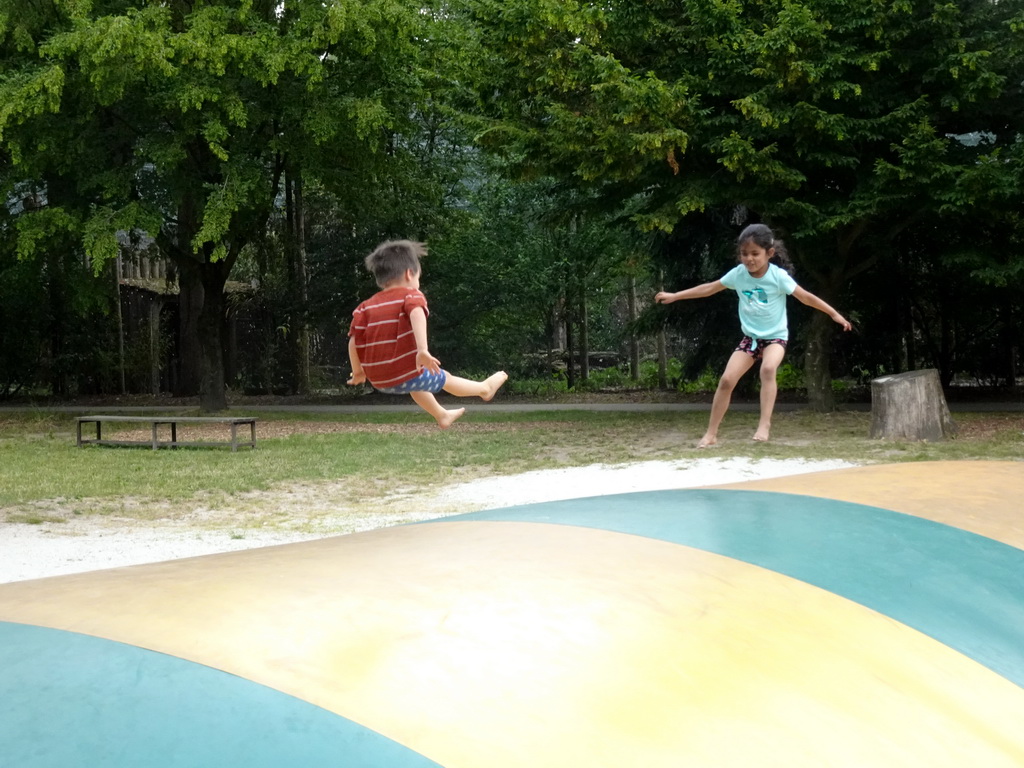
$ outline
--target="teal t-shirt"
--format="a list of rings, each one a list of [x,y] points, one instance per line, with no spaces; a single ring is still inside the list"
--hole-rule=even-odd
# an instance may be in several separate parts
[[[767,272],[761,278],[754,278],[741,263],[721,277],[721,284],[737,292],[739,317],[743,333],[753,339],[788,339],[788,324],[786,308],[786,297],[796,291],[797,283],[787,272],[774,264],[769,264]]]

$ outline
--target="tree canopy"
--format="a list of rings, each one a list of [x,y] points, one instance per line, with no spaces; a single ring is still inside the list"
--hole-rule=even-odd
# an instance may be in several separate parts
[[[892,237],[917,222],[970,216],[979,204],[1018,199],[1021,161],[1022,4],[920,0],[884,4],[868,0],[651,1],[639,3],[465,0],[465,8],[479,32],[480,143],[505,156],[524,174],[550,173],[600,188],[603,194],[639,202],[634,219],[643,228],[671,230],[688,217],[721,208],[766,221],[787,238],[801,268],[811,275],[814,291],[834,302],[850,278],[877,265]],[[808,366],[823,406],[827,403],[827,317],[815,329]],[[679,258],[700,258],[681,242]],[[1019,274],[1018,257],[1001,268]]]
[[[0,188],[8,205],[0,214],[0,272],[17,302],[34,294],[22,341],[48,334],[55,352],[108,297],[75,271],[80,267],[100,275],[129,240],[152,242],[173,262],[179,295],[182,380],[213,411],[225,405],[225,289],[232,275],[259,286],[258,298],[276,317],[272,327],[297,338],[310,322],[338,331],[368,281],[358,267],[362,255],[385,237],[431,239],[441,294],[460,314],[437,314],[438,328],[465,336],[477,358],[545,343],[556,315],[573,317],[585,338],[587,315],[618,277],[652,259],[651,281],[674,285],[717,277],[728,265],[731,233],[747,221],[764,220],[788,241],[800,282],[854,317],[875,343],[847,342],[866,364],[898,367],[926,347],[950,377],[959,347],[1019,335],[1024,147],[1024,0],[758,0],[595,2],[580,0],[369,0],[360,3],[283,0],[5,0],[0,7]],[[829,407],[830,322],[796,308],[809,391],[816,406]],[[712,334],[703,317],[675,310],[672,316],[689,337]],[[3,343],[2,358],[29,366],[33,344]],[[992,337],[974,329],[986,326],[961,298],[991,307]],[[507,289],[491,308],[478,301],[503,282]],[[652,329],[667,317],[653,307],[642,328]],[[525,310],[533,327],[515,324]]]
[[[392,163],[403,154],[399,136],[428,96],[427,75],[422,68],[430,20],[419,4],[395,0],[348,3],[236,1],[127,2],[118,0],[32,2],[12,0],[0,20],[0,53],[7,65],[0,81],[0,145],[9,161],[4,174],[4,192],[30,186],[42,204],[16,219],[18,251],[25,258],[46,238],[62,232],[69,247],[78,246],[97,269],[118,253],[117,232],[147,233],[176,264],[189,319],[202,352],[201,398],[206,409],[223,408],[223,288],[239,255],[263,231],[282,189],[282,177],[289,168],[340,189],[386,183]]]

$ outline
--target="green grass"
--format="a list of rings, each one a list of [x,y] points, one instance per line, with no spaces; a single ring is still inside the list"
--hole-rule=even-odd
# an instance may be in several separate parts
[[[957,414],[962,437],[941,443],[903,443],[868,439],[870,415],[864,412],[817,414],[807,411],[777,413],[770,443],[751,442],[758,414],[730,411],[720,432],[720,446],[699,452],[694,447],[706,424],[706,412],[641,413],[558,411],[513,414],[491,413],[477,407],[450,431],[441,432],[422,414],[311,415],[259,413],[257,450],[189,449],[152,451],[144,448],[75,447],[73,417],[52,413],[0,414],[0,512],[9,520],[34,521],[26,506],[56,500],[70,512],[117,508],[122,499],[174,501],[269,490],[287,485],[345,480],[352,493],[370,498],[389,487],[430,488],[458,479],[492,474],[512,474],[539,468],[633,461],[720,457],[839,459],[856,462],[993,459],[1016,460],[1024,459],[1024,417],[1020,414]],[[355,431],[286,434],[292,430],[307,430],[318,426]],[[95,500],[108,500],[111,504],[96,506]]]

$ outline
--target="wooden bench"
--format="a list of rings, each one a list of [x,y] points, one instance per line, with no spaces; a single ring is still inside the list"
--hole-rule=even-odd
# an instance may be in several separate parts
[[[237,451],[239,446],[256,447],[255,417],[203,417],[169,416],[90,415],[77,417],[77,446],[81,447],[86,444],[132,446],[149,445],[154,450],[163,447],[173,448],[180,447],[230,446],[232,451]],[[177,436],[177,428],[178,424],[225,424],[230,426],[230,441],[178,441]],[[148,440],[114,440],[102,438],[102,423],[133,423],[150,424],[152,437]],[[96,423],[96,439],[82,437],[83,424]],[[241,424],[250,426],[250,440],[239,440],[238,428]],[[170,440],[160,439],[158,428],[162,425],[170,425]]]

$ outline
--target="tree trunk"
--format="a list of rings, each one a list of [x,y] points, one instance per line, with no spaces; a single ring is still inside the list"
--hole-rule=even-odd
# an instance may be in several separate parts
[[[660,389],[668,389],[667,370],[666,332],[662,327],[657,336],[658,380],[658,385]]]
[[[667,389],[667,346],[666,333],[663,325],[659,330],[656,339],[656,348],[658,371],[657,369],[658,385],[660,389]],[[664,291],[663,275],[659,268],[657,276],[657,291]]]
[[[566,344],[565,305],[564,297],[559,296],[552,307],[551,314],[551,326],[550,349],[559,352],[564,351]]]
[[[815,312],[812,316],[808,332],[805,360],[805,380],[808,397],[808,402],[812,409],[818,412],[828,412],[834,410],[835,403],[831,385],[831,375],[830,366],[831,358],[832,320],[822,312]]]
[[[882,438],[909,440],[941,441],[956,433],[956,427],[950,415],[939,378],[939,372],[935,369],[927,369],[874,379],[871,384],[872,400],[872,417],[870,436],[875,439]]]
[[[574,388],[576,381],[574,352],[575,354],[575,342],[573,330],[573,313],[570,300],[567,295],[564,307],[565,331],[567,374],[567,384],[569,389]]]
[[[1008,294],[999,309],[998,317],[1002,327],[1000,334],[1000,347],[1005,350],[1005,355],[1001,356],[1003,363],[1002,374],[1005,378],[1006,387],[1012,392],[1017,392],[1017,381],[1020,364],[1019,330],[1015,327],[1015,318]]]
[[[204,264],[202,271],[204,299],[198,320],[199,344],[203,362],[200,383],[200,410],[204,413],[213,413],[223,411],[227,408],[224,358],[226,305],[224,291],[228,270],[227,264],[222,261]]]
[[[202,351],[200,341],[200,318],[204,305],[204,289],[200,274],[201,266],[191,257],[176,259],[178,270],[179,304],[178,373],[174,395],[179,396],[193,396],[200,393],[201,385]]]
[[[589,336],[589,322],[586,297],[585,281],[581,279],[580,284],[579,299],[580,303],[579,316],[579,341],[580,377],[581,381],[587,381],[589,378],[589,355],[590,351]]]
[[[172,376],[173,383],[172,390],[176,396],[193,396],[199,394],[201,381],[201,352],[198,339],[198,326],[204,298],[198,256],[194,253],[192,241],[198,230],[198,211],[192,196],[187,194],[179,201],[176,226],[172,228],[162,228],[158,236],[158,243],[163,254],[173,262],[176,268],[178,287],[178,354],[176,375]]]
[[[115,279],[116,300],[118,331],[118,360],[120,391],[122,395],[127,394],[125,363],[125,347],[124,343],[125,335],[124,322],[122,306],[121,281],[122,267],[122,258],[120,254],[116,257],[113,270]]]
[[[69,300],[67,269],[71,267],[66,262],[65,256],[81,250],[74,240],[65,232],[48,238],[44,259],[43,277],[45,281],[47,298],[49,302],[45,334],[48,338],[50,357],[50,386],[52,395],[64,395],[68,393],[70,382],[66,362],[64,358],[71,310]],[[75,206],[76,196],[71,180],[59,174],[53,173],[45,176],[47,207],[53,209],[66,205]],[[42,207],[33,201],[32,208]]]
[[[1006,378],[1007,388],[1012,392],[1016,392],[1018,388],[1017,382],[1018,376],[1020,351],[1018,346],[1015,343],[1016,339],[1010,334],[1009,329],[1003,333],[1007,339],[1006,344],[1006,348],[1008,352],[1005,359],[1006,367]]]
[[[46,255],[48,278],[47,293],[50,304],[48,315],[50,319],[48,328],[51,360],[50,379],[51,394],[60,396],[68,393],[68,380],[64,357],[68,306],[64,283],[65,277],[60,259],[60,250],[55,248]]]
[[[310,390],[310,335],[308,321],[308,283],[305,235],[305,217],[303,197],[303,186],[301,174],[297,174],[293,181],[294,191],[293,225],[295,266],[294,272],[297,304],[296,319],[296,385],[299,394],[308,394]]]
[[[160,372],[161,354],[161,346],[160,321],[161,305],[158,300],[153,300],[149,306],[149,351],[150,373],[150,387],[152,395],[159,395],[161,390]]]
[[[631,330],[628,341],[630,361],[630,378],[635,381],[639,380],[640,372],[640,351],[638,338],[635,331]],[[636,282],[634,275],[628,275],[627,280],[627,301],[629,322],[632,329],[637,318],[637,305]]]

